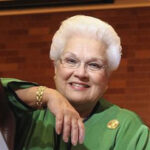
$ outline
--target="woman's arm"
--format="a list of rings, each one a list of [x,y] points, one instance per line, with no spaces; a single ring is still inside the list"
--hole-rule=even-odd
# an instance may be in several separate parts
[[[60,94],[57,90],[49,88],[46,88],[43,93],[42,97],[42,101],[43,105],[47,106],[51,112],[55,115],[56,119],[56,130],[57,134],[63,133],[63,140],[66,142],[68,142],[69,136],[71,136],[71,141],[73,145],[76,145],[78,143],[76,142],[83,143],[84,137],[84,125],[81,118],[79,114],[72,106],[65,97]],[[36,107],[36,93],[39,87],[40,86],[34,86],[29,88],[23,89],[19,89],[15,91],[18,97],[25,103],[31,107]]]

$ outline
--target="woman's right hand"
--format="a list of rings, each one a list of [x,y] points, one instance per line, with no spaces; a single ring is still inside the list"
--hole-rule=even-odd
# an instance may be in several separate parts
[[[82,144],[84,140],[84,136],[85,132],[84,129],[84,125],[81,118],[79,114],[74,108],[63,95],[61,95],[58,91],[53,89],[47,88],[44,93],[43,97],[44,101],[46,98],[47,102],[47,106],[54,115],[55,115],[56,119],[56,132],[57,134],[61,134],[62,132],[64,142],[68,142],[69,138],[70,136],[71,138],[71,142],[74,146],[75,145],[79,142],[81,144]]]
[[[46,88],[44,91],[42,99],[43,104],[46,104],[50,111],[55,115],[56,119],[56,133],[58,134],[62,133],[64,142],[68,142],[69,138],[70,137],[71,137],[71,141],[73,145],[75,145],[79,142],[81,144],[83,143],[84,137],[84,125],[81,118],[79,114],[74,108],[63,95],[60,94],[57,90],[49,88]],[[35,87],[32,87],[24,89],[19,89],[15,91],[19,98],[28,105],[32,107],[35,107],[36,96],[36,92],[38,88],[38,86],[33,86]]]

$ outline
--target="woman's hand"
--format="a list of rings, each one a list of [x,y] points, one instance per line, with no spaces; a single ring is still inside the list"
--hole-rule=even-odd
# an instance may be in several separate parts
[[[58,134],[62,133],[64,142],[68,142],[69,138],[70,137],[71,137],[71,141],[73,145],[75,145],[79,142],[81,144],[83,143],[84,137],[84,125],[81,118],[79,114],[72,106],[64,96],[63,96],[56,90],[48,88],[47,87],[44,91],[42,99],[42,101],[45,106],[45,103],[50,110],[55,116],[56,118],[56,133]],[[36,87],[33,87],[25,89],[20,89],[15,91],[19,98],[23,101],[28,105],[32,107],[35,107],[36,96],[36,92],[38,88],[38,86],[34,86]]]
[[[70,136],[71,138],[71,142],[74,146],[75,145],[79,142],[81,144],[83,143],[84,137],[84,125],[81,118],[79,114],[68,101],[68,100],[57,91],[56,90],[47,88],[44,93],[43,97],[44,99],[48,99],[47,104],[47,106],[54,115],[55,115],[56,119],[56,133],[58,134],[62,133],[63,134],[63,138],[64,142],[68,142]]]

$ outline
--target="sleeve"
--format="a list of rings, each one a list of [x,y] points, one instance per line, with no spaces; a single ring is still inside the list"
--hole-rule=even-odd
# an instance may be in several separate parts
[[[150,140],[149,129],[144,125],[142,125],[136,132],[135,134],[129,143],[128,148],[128,150],[150,150]]]
[[[2,85],[3,86],[8,100],[10,104],[10,105],[15,112],[15,110],[19,111],[17,110],[24,111],[33,111],[33,108],[32,108],[27,105],[22,101],[18,98],[15,92],[15,90],[20,89],[28,88],[33,86],[37,86],[37,84],[35,83],[23,81],[17,79],[9,78],[0,78]]]
[[[146,150],[150,150],[150,133],[149,128],[145,125],[144,125],[140,119],[135,113],[125,110],[123,110],[124,115],[120,115],[122,116],[122,121],[120,123],[120,128],[119,128],[117,137],[116,142],[115,150]]]

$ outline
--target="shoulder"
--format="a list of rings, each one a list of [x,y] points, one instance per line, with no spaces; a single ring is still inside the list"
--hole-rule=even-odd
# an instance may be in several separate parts
[[[106,114],[104,115],[108,117],[106,117],[108,121],[108,122],[112,120],[117,120],[119,122],[119,126],[121,127],[128,126],[132,127],[133,125],[133,127],[136,126],[141,126],[143,123],[140,117],[134,112],[130,110],[122,108],[117,105],[112,104],[107,101],[108,100],[102,99],[100,103],[101,103],[101,106],[105,109],[103,109],[104,111],[100,113]]]
[[[118,129],[118,137],[122,136],[126,136],[129,137],[126,139],[128,142],[128,138],[129,138],[130,139],[134,137],[137,138],[142,136],[147,137],[149,133],[149,128],[145,125],[141,119],[135,112],[125,109],[119,107],[118,111],[116,115],[116,119],[119,123],[118,127],[117,131]]]
[[[1,82],[3,87],[5,87],[9,84],[7,83],[14,82],[21,82],[21,80],[12,78],[0,78],[0,82]]]
[[[122,146],[127,148],[128,149],[143,149],[148,150],[150,146],[149,129],[142,121],[140,117],[134,112],[129,110],[120,108],[119,112],[118,110],[117,118],[119,121],[119,125],[116,136],[118,138],[116,138],[118,143],[117,144],[118,149],[122,149]]]
[[[33,86],[37,86],[38,84],[34,82],[23,81],[23,80],[12,78],[0,78],[0,82],[1,82],[3,87],[8,90],[11,91],[9,90],[13,91],[11,90],[15,91],[13,90],[28,88]]]
[[[105,110],[110,112],[114,112],[113,115],[114,113],[113,117],[118,119],[122,122],[130,122],[132,121],[138,123],[136,122],[142,123],[142,122],[139,116],[134,112],[130,110],[123,108],[120,107],[120,106],[113,104],[112,104],[106,100],[104,99],[102,99],[101,102],[102,106],[105,107]]]
[[[134,127],[135,124],[136,126],[144,124],[143,123],[141,119],[135,112],[122,108],[119,107],[118,114],[117,112],[117,117],[120,121],[122,124],[131,125],[132,123]]]

